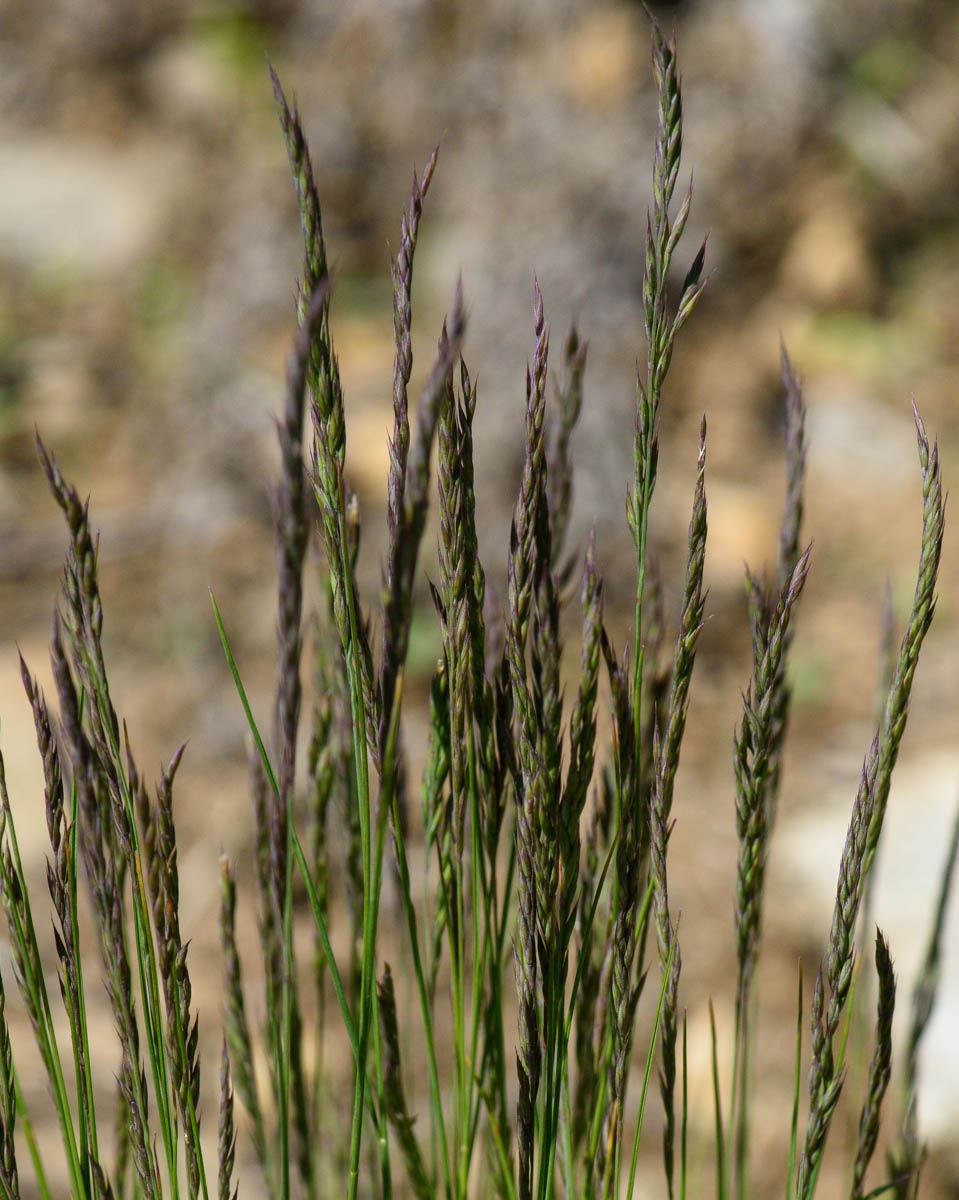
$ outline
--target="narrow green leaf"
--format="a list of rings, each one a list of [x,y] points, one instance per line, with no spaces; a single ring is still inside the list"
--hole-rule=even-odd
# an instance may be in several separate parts
[[[711,1056],[714,1104],[716,1147],[717,1200],[727,1200],[727,1183],[724,1151],[725,1147],[725,1138],[722,1111],[718,1062],[717,1037],[713,1004],[710,999],[709,1007],[711,1042]]]
[[[804,1011],[803,1006],[803,987],[802,962],[800,959],[798,967],[796,1046],[793,1088],[793,1100],[786,1194],[787,1200],[792,1200],[794,1192],[798,1137],[798,1129],[802,1066],[802,1036]]]
[[[634,1190],[640,1140],[643,1127],[649,1081],[658,1040],[664,1002],[669,982],[670,972],[676,944],[678,939],[674,937],[670,946],[670,951],[663,971],[656,1015],[648,1046],[636,1128],[634,1135],[627,1195],[627,1200],[632,1200]]]

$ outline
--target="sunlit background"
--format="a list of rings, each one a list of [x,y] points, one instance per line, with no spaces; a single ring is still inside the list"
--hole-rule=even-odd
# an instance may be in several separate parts
[[[539,277],[556,354],[573,319],[589,343],[584,414],[574,441],[576,544],[595,526],[616,644],[626,640],[635,567],[623,507],[631,472],[636,359],[643,359],[641,288],[655,110],[647,18],[640,4],[557,0],[372,0],[214,4],[149,0],[5,0],[0,15],[0,737],[23,846],[41,887],[45,834],[30,713],[19,685],[16,645],[42,679],[65,533],[36,463],[35,428],[91,503],[101,542],[108,667],[144,771],[191,741],[178,779],[184,914],[209,1064],[219,1043],[218,854],[224,850],[249,874],[245,730],[212,621],[207,589],[215,589],[253,698],[267,711],[275,616],[269,489],[300,250],[295,203],[266,68],[267,56],[301,109],[315,165],[334,277],[333,332],[347,398],[349,471],[363,514],[362,583],[372,612],[378,604],[393,354],[389,264],[412,174],[440,144],[414,272],[414,381],[423,378],[460,274],[470,313],[465,358],[480,384],[476,428],[481,550],[493,588],[503,587],[510,510],[521,467],[525,362],[532,352],[532,279]],[[959,10],[948,0],[694,0],[651,7],[678,35],[686,123],[680,188],[693,175],[693,207],[676,284],[707,233],[709,289],[677,348],[664,400],[654,528],[669,615],[676,612],[701,413],[708,413],[709,595],[671,841],[674,905],[683,908],[683,1004],[688,1008],[692,1134],[699,1162],[711,1161],[707,997],[727,1037],[732,1014],[733,728],[751,669],[742,566],[774,565],[783,487],[780,339],[804,378],[809,407],[808,538],[816,541],[794,647],[795,708],[771,869],[757,1082],[756,1195],[779,1194],[787,1145],[797,957],[811,982],[827,933],[841,844],[877,709],[879,628],[887,579],[901,624],[911,600],[919,542],[920,493],[911,400],[940,440],[947,488],[959,475]],[[900,981],[898,1027],[903,1029],[959,783],[959,532],[948,524],[937,615],[919,671],[881,858],[877,918],[889,937]],[[923,1066],[920,1123],[934,1150],[924,1195],[959,1195],[959,924],[947,927],[947,968]],[[424,585],[411,657],[411,703],[420,702],[441,642]],[[658,1195],[656,1118],[651,1118],[648,1194]],[[31,1039],[26,1019],[11,1018],[20,1043]],[[848,1185],[840,1175],[823,1181],[829,1195]]]

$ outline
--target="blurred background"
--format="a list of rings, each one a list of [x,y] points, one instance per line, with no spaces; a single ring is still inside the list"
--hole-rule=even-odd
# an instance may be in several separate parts
[[[532,352],[532,279],[539,276],[557,357],[572,319],[589,342],[584,413],[574,441],[576,542],[595,524],[615,640],[626,640],[635,567],[623,509],[632,466],[635,360],[643,357],[641,291],[655,111],[647,18],[639,3],[592,0],[351,0],[266,0],[221,4],[187,0],[3,0],[0,16],[0,696],[5,760],[23,845],[41,884],[45,834],[30,714],[19,684],[16,645],[42,679],[65,536],[33,451],[36,427],[91,506],[100,531],[106,646],[116,700],[146,774],[190,739],[178,781],[184,911],[207,1051],[219,1046],[218,855],[224,851],[249,872],[245,730],[212,621],[207,588],[217,593],[249,691],[265,714],[272,682],[275,606],[268,488],[276,467],[275,432],[301,255],[295,201],[265,65],[267,55],[304,114],[336,281],[332,322],[347,403],[350,474],[363,510],[363,592],[375,611],[381,565],[393,347],[388,263],[412,176],[439,142],[439,165],[425,205],[414,285],[414,381],[423,379],[460,273],[469,311],[466,360],[480,382],[476,428],[481,550],[493,588],[504,581],[509,518],[522,460],[525,361]],[[806,536],[816,542],[794,642],[795,707],[770,879],[755,1152],[757,1195],[778,1193],[787,1144],[796,958],[812,980],[828,929],[842,839],[876,717],[880,618],[888,579],[900,628],[914,589],[921,511],[911,398],[940,442],[947,488],[959,462],[959,11],[950,0],[691,0],[651,7],[678,35],[686,121],[681,189],[694,173],[693,213],[678,258],[683,272],[707,232],[709,288],[677,347],[663,405],[654,531],[670,619],[677,611],[701,412],[708,413],[708,601],[671,839],[674,905],[683,909],[683,1003],[688,1007],[694,1136],[709,1140],[708,996],[715,998],[721,1038],[732,1026],[733,731],[750,668],[742,564],[774,566],[783,487],[781,337],[803,379],[810,413]],[[948,524],[937,615],[916,679],[911,718],[890,805],[876,910],[897,965],[902,1029],[959,786],[959,530]],[[947,969],[924,1063],[920,1121],[934,1151],[924,1195],[959,1196],[959,924],[947,927]],[[421,702],[441,641],[425,593],[414,636],[412,703]],[[650,1136],[648,1194],[659,1195],[658,1141]]]

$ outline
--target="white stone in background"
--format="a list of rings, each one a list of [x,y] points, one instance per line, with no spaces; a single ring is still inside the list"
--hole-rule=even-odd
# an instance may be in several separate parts
[[[775,60],[774,69],[778,72],[789,71],[796,75],[807,76],[811,71],[819,49],[820,33],[814,7],[805,0],[739,0],[739,7],[746,25],[761,42],[767,55]]]
[[[838,378],[824,380],[807,389],[809,462],[811,471],[836,480],[848,480],[856,488],[866,485],[886,491],[893,485],[912,486],[916,481],[915,428],[908,400],[896,407],[884,407]]]
[[[860,164],[881,179],[886,185],[900,190],[920,182],[925,183],[928,175],[937,166],[930,152],[931,148],[922,130],[896,107],[876,96],[852,94],[846,97],[834,115],[834,128],[839,139]]]
[[[897,1000],[894,1032],[896,1056],[902,1052],[909,1019],[912,988],[927,942],[959,792],[959,753],[942,750],[900,761],[895,772],[878,856],[873,919],[888,939],[897,977]],[[784,819],[776,839],[784,869],[786,894],[793,895],[793,904],[784,907],[796,924],[796,934],[807,940],[810,927],[828,932],[835,895],[839,863],[855,795],[855,787],[834,790],[821,807]],[[942,942],[942,972],[935,1010],[926,1034],[920,1065],[919,1115],[923,1137],[946,1144],[953,1139],[959,1118],[959,952],[959,889],[954,889]]]
[[[0,193],[0,257],[32,267],[68,269],[84,275],[101,276],[129,269],[153,248],[182,166],[180,152],[164,153],[156,146],[125,149],[99,143],[66,145],[61,139],[32,135],[0,142],[0,177],[5,181]]]

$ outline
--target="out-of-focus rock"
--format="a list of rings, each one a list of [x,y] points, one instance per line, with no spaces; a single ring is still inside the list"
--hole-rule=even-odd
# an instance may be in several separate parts
[[[744,484],[735,484],[714,476],[710,481],[708,497],[710,517],[708,571],[710,586],[726,589],[740,589],[743,585],[744,562],[756,569],[773,557],[777,541],[778,511],[756,505],[754,489]]]
[[[838,108],[834,118],[834,129],[839,139],[856,162],[888,187],[899,193],[904,193],[923,185],[930,171],[936,168],[924,132],[905,116],[901,109],[874,95],[854,93],[848,96]]]
[[[824,476],[831,485],[852,494],[862,495],[863,489],[880,490],[887,495],[891,485],[909,489],[917,477],[914,456],[915,432],[908,403],[904,402],[899,411],[893,411],[870,400],[867,396],[838,385],[837,381],[822,380],[808,391],[809,414],[808,418],[810,467],[821,480]]]
[[[34,268],[51,268],[97,277],[129,269],[151,250],[183,169],[181,152],[154,144],[131,147],[123,154],[114,146],[96,143],[83,145],[35,135],[0,141],[0,176],[6,181],[0,192],[0,257]]]
[[[833,307],[843,306],[856,308],[868,305],[875,295],[875,273],[861,218],[851,197],[827,196],[811,198],[809,214],[801,222],[789,242],[780,267],[781,284],[785,293],[817,305]]]
[[[562,71],[561,83],[572,98],[585,107],[602,110],[617,106],[634,91],[647,54],[647,36],[641,25],[641,13],[624,8],[610,8],[588,13],[559,47],[558,62]]]
[[[944,857],[954,817],[959,779],[959,754],[942,750],[901,760],[895,772],[876,864],[875,907],[871,917],[888,939],[897,977],[897,1005],[894,1038],[897,1048],[903,1047],[909,1019],[909,996],[925,951],[934,913]],[[821,943],[827,938],[841,853],[856,791],[856,777],[850,776],[847,787],[835,788],[815,810],[784,819],[779,836],[790,903],[779,906],[786,922],[792,914],[795,936],[807,943],[812,928]],[[959,955],[955,954],[959,893],[954,893],[943,943],[943,962],[937,1002],[921,1054],[919,1108],[922,1136],[949,1145],[959,1122],[959,1094],[954,1083],[959,1072],[959,1028],[954,1017],[959,1008]],[[856,748],[849,744],[850,763],[855,760]],[[875,973],[868,960],[862,969]]]
[[[231,97],[225,84],[223,71],[218,69],[206,47],[195,39],[179,38],[165,44],[150,58],[142,78],[143,86],[156,110],[176,122],[190,123],[194,134],[210,126],[216,117],[224,115]]]

